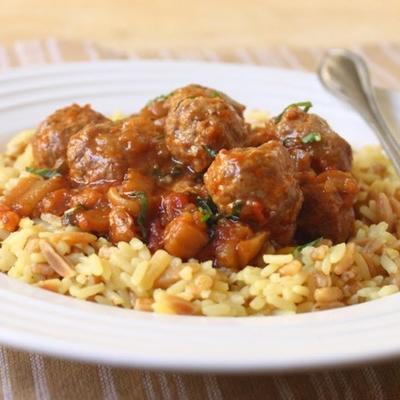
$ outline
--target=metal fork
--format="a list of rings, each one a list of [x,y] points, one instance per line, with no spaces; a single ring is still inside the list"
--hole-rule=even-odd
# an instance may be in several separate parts
[[[379,108],[371,82],[368,68],[364,60],[360,56],[353,52],[342,49],[332,49],[326,53],[319,67],[318,73],[320,81],[325,87],[330,92],[337,97],[346,101],[356,109],[367,123],[376,133],[384,149],[391,160],[398,175],[400,175],[400,146],[398,142],[388,126]]]

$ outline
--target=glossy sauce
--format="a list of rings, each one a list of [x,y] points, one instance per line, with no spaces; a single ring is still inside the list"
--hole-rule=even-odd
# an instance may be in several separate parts
[[[140,112],[116,123],[86,106],[73,105],[57,111],[42,122],[32,140],[34,159],[33,174],[20,179],[15,188],[5,194],[0,210],[0,221],[4,229],[10,232],[17,229],[19,218],[27,216],[37,219],[43,212],[62,217],[63,224],[78,226],[81,230],[105,237],[114,243],[138,237],[145,241],[152,251],[163,247],[173,255],[185,258],[213,259],[216,266],[239,269],[254,261],[269,242],[279,246],[293,245],[299,240],[322,236],[337,241],[346,240],[352,232],[354,221],[353,206],[358,189],[357,183],[348,171],[351,167],[351,148],[324,120],[295,106],[288,108],[279,119],[272,119],[260,128],[252,129],[243,119],[244,107],[221,92],[196,85],[190,85],[151,101]],[[311,135],[315,141],[303,141]]]

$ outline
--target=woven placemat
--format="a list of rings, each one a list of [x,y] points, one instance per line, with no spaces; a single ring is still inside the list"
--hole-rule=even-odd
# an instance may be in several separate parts
[[[257,399],[289,400],[328,399],[371,399],[375,400],[390,399],[400,399],[400,362],[385,363],[379,366],[367,366],[343,370],[273,376],[238,376],[157,372],[90,365],[45,357],[37,354],[29,354],[0,347],[0,394],[3,399],[111,399],[163,399],[167,400],[206,399],[216,400]],[[305,49],[285,47],[258,49],[243,48],[222,50],[217,52],[198,49],[177,52],[170,48],[158,51],[139,51],[126,54],[106,49],[88,42],[74,43],[51,39],[20,41],[8,47],[0,46],[0,73],[14,67],[87,60],[118,58],[142,58],[193,59],[249,63],[298,69],[315,70],[324,49]],[[360,46],[351,48],[366,58],[370,66],[375,85],[392,89],[400,89],[400,46],[392,44],[384,44],[377,46]]]

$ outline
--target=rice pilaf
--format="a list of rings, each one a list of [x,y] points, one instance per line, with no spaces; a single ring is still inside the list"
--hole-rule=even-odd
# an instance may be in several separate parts
[[[0,270],[10,276],[51,291],[94,302],[137,310],[163,313],[216,316],[272,315],[313,311],[355,304],[383,297],[399,291],[400,283],[400,181],[380,147],[367,147],[355,152],[352,172],[359,181],[360,191],[355,208],[357,217],[355,235],[347,242],[334,245],[329,240],[321,239],[297,248],[287,248],[276,251],[271,245],[264,257],[264,268],[249,266],[238,272],[213,268],[211,261],[201,262],[193,259],[186,262],[170,255],[164,250],[158,250],[152,255],[146,245],[137,238],[114,245],[105,239],[79,230],[73,226],[63,226],[60,218],[46,213],[37,220],[22,218],[18,230],[10,234],[1,228]],[[0,156],[0,192],[7,192],[32,162],[32,152],[28,143],[33,131],[24,131],[8,144],[6,152]]]

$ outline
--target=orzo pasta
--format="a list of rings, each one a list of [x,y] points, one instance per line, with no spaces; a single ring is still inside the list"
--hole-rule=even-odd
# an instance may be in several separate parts
[[[152,101],[138,114],[113,121],[87,107],[74,105],[58,111],[43,122],[36,131],[25,131],[15,137],[0,157],[0,271],[38,287],[84,300],[136,310],[175,314],[218,316],[272,315],[313,311],[356,304],[398,292],[400,285],[400,181],[380,147],[368,147],[355,151],[318,116],[307,113],[312,104],[304,102],[289,106],[278,116],[271,118],[260,112],[245,120],[243,116],[244,107],[221,92],[191,84]]]

